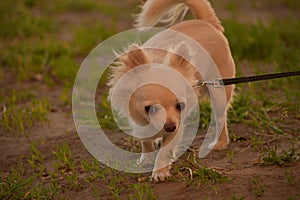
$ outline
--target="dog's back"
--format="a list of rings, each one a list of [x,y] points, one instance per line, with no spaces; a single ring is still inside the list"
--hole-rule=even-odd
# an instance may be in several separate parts
[[[154,26],[160,22],[168,25],[172,29],[188,36],[199,43],[209,54],[216,64],[223,78],[230,78],[235,76],[235,68],[228,42],[225,36],[223,35],[224,29],[210,4],[208,0],[149,0],[142,6],[142,10],[136,19],[136,27],[147,27]],[[189,8],[197,19],[191,20],[181,21]],[[228,100],[232,97],[229,94]],[[181,23],[175,23],[179,21]]]

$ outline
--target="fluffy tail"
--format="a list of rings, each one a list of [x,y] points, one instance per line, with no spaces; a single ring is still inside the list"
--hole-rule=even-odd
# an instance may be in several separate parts
[[[181,21],[189,9],[191,10],[194,15],[197,19],[205,20],[215,27],[218,31],[224,32],[224,29],[221,24],[215,13],[208,0],[148,0],[142,7],[142,11],[137,17],[135,27],[147,27],[154,26],[160,22],[166,23],[168,27],[172,25],[179,19]]]

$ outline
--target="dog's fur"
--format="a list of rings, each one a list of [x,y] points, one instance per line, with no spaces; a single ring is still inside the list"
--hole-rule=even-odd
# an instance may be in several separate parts
[[[223,34],[224,30],[220,22],[210,4],[207,0],[149,0],[142,6],[142,11],[138,16],[136,20],[136,27],[148,27],[153,26],[160,22],[169,23],[171,29],[186,35],[199,43],[208,53],[215,63],[223,79],[235,77],[235,66],[231,54],[227,40]],[[160,136],[162,139],[162,146],[168,144],[175,136],[181,127],[179,127],[181,110],[182,110],[185,102],[178,99],[168,88],[155,84],[147,84],[137,89],[129,99],[129,118],[136,124],[140,126],[147,126],[151,120],[149,116],[152,112],[158,112],[158,108],[148,106],[159,105],[164,108],[166,123],[161,131],[154,137],[142,140],[142,151],[145,155],[142,155],[140,163],[150,161],[146,154],[155,150],[154,140]],[[125,74],[138,66],[150,63],[166,63],[185,77],[192,85],[197,79],[201,78],[200,74],[193,68],[187,60],[179,56],[180,51],[187,52],[189,47],[182,42],[173,48],[174,54],[152,49],[144,49],[134,44],[130,48],[128,53],[120,58],[120,66],[114,68],[110,82],[107,84],[111,87],[109,97],[110,98],[118,80]],[[168,166],[161,168],[165,163],[163,157],[167,156],[165,152],[159,152],[156,159],[152,176],[155,181],[163,181],[170,175]],[[216,150],[221,150],[227,148],[229,141],[226,119],[225,124],[218,141],[214,148]],[[180,16],[182,19],[188,8],[191,10],[196,19],[192,20],[183,21],[173,25]],[[227,107],[230,103],[232,97],[234,86],[225,86]],[[139,74],[135,74],[138,76],[130,81],[138,81],[138,77],[143,77]],[[149,72],[146,72],[147,76],[151,75],[151,67],[149,67]],[[194,92],[199,93],[197,87]],[[127,92],[124,86],[124,93]],[[122,91],[119,97],[123,96]],[[118,108],[122,110],[127,108]],[[157,41],[162,43],[165,41]],[[157,114],[158,118],[161,115]]]

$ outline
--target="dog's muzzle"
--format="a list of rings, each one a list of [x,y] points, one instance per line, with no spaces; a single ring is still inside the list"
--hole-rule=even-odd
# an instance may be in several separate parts
[[[170,123],[169,124],[165,124],[164,126],[164,130],[167,132],[172,132],[176,130],[176,124]]]

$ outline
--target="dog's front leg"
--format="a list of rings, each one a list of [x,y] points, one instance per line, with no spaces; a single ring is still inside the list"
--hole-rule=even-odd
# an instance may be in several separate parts
[[[137,162],[138,165],[142,166],[153,165],[155,158],[155,148],[154,141],[152,140],[143,140],[141,141],[142,149],[142,153],[140,158]]]
[[[170,166],[173,159],[173,155],[176,143],[172,142],[171,142],[174,138],[176,135],[176,133],[170,133],[172,134],[165,135],[162,140],[162,146],[158,153],[156,158],[154,167],[152,175],[152,179],[156,182],[158,182],[165,181],[170,175]]]

